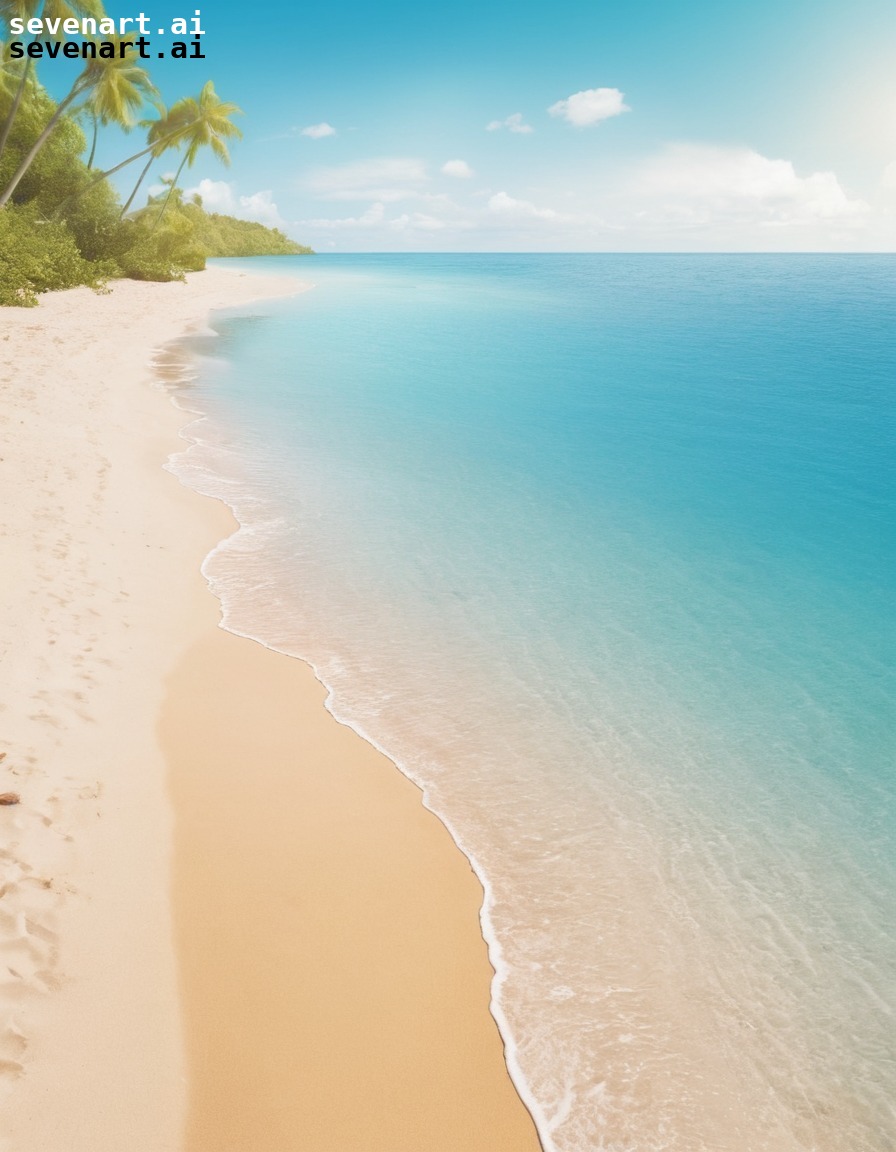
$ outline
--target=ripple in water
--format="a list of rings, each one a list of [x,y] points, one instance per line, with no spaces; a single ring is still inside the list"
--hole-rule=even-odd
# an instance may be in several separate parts
[[[894,365],[892,257],[326,257],[298,264],[315,291],[215,323],[220,336],[196,343],[203,363],[181,400],[207,415],[188,431],[193,445],[171,465],[187,484],[229,502],[244,527],[205,562],[230,628],[311,662],[331,691],[331,709],[379,745],[416,781],[478,870],[488,892],[484,924],[498,972],[494,1000],[516,1082],[535,1113],[546,1148],[560,1151],[875,1152],[896,1148],[893,1069],[896,1061],[896,861],[887,595],[893,558],[886,390]]]

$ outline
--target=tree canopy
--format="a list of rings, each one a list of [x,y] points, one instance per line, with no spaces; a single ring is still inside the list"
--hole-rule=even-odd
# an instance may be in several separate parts
[[[135,48],[120,44],[121,37],[107,36],[103,40],[115,43],[115,53],[85,59],[67,94],[57,101],[42,86],[33,57],[12,59],[8,43],[0,39],[0,304],[34,304],[40,292],[84,283],[97,288],[114,276],[167,280],[204,267],[206,256],[298,254],[311,251],[259,223],[205,212],[198,197],[185,200],[179,185],[182,173],[204,155],[228,165],[230,143],[242,135],[233,118],[241,114],[237,105],[220,98],[209,80],[195,96],[185,96],[166,108]],[[100,0],[0,0],[0,22],[39,16],[50,19],[105,16]],[[105,172],[92,171],[98,134],[108,125],[143,133],[144,143]],[[169,152],[181,155],[174,177],[166,180],[164,190],[136,211],[131,209],[151,167]],[[141,159],[146,162],[124,207],[109,177]]]

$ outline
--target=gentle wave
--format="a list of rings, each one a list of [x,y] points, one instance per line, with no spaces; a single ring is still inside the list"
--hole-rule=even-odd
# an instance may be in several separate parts
[[[879,590],[843,578],[844,557],[820,552],[840,501],[855,556],[868,546],[856,498],[876,509],[872,470],[859,480],[848,460],[867,432],[837,408],[841,454],[819,470],[832,447],[827,411],[808,441],[814,411],[768,387],[732,399],[698,378],[673,333],[652,352],[675,364],[684,408],[671,408],[637,353],[647,337],[626,314],[616,331],[565,329],[560,347],[538,323],[547,299],[564,291],[557,264],[532,262],[505,294],[492,264],[458,276],[450,263],[412,271],[470,347],[448,350],[442,314],[421,304],[401,314],[408,283],[394,263],[372,276],[397,322],[370,305],[363,266],[321,299],[263,318],[219,324],[215,352],[181,403],[213,414],[186,430],[191,446],[170,465],[185,483],[230,504],[242,529],[210,554],[203,571],[224,606],[225,626],[312,664],[335,716],[386,752],[417,785],[472,863],[487,893],[482,925],[497,973],[492,1009],[506,1039],[510,1070],[549,1149],[875,1150],[895,1146],[887,1071],[894,1056],[889,1014],[896,999],[892,780],[880,766],[886,728],[880,641],[868,627]],[[755,276],[756,323],[746,307],[742,345],[724,351],[713,370],[770,374],[782,358],[793,376],[792,341],[768,347],[769,291],[778,306],[793,293],[764,265]],[[360,324],[366,341],[382,342],[382,374],[367,388],[343,334]],[[748,485],[750,450],[776,483],[774,506],[790,517],[771,538],[760,518],[772,497]],[[593,392],[600,342],[614,344],[601,372],[626,370],[619,395]],[[693,289],[694,269],[680,264],[675,283],[650,286],[666,309]],[[716,269],[713,291],[734,292],[743,311],[742,273]],[[439,352],[447,368],[424,396],[416,383]],[[590,441],[610,425],[621,450],[595,457]],[[452,411],[454,377],[463,370],[480,381]],[[493,304],[479,328],[460,295]],[[700,289],[701,329],[714,327],[713,303]],[[698,474],[683,481],[665,459],[687,459]],[[814,314],[784,318],[817,338]],[[826,290],[811,267],[802,273],[808,295]],[[730,496],[706,486],[722,465]],[[538,364],[538,341],[549,344],[553,358]],[[594,274],[578,264],[577,293]],[[718,436],[742,437],[720,455]],[[823,378],[825,404],[842,402]],[[554,395],[537,391],[548,370]],[[513,391],[501,374],[514,362]],[[410,384],[389,395],[402,371]]]

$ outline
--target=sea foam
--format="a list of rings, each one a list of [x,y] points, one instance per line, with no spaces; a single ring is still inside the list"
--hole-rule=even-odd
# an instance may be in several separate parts
[[[475,867],[487,893],[482,919],[496,972],[492,1008],[507,1043],[508,1065],[550,1151],[788,1152],[799,1149],[873,1151],[896,1146],[892,1093],[896,991],[896,805],[893,780],[892,633],[886,632],[893,556],[887,396],[895,362],[891,257],[471,257],[314,258],[314,292],[215,320],[216,339],[192,342],[201,366],[182,403],[204,416],[185,431],[191,446],[170,465],[187,484],[229,503],[242,526],[204,564],[228,628],[310,662],[329,691],[328,708],[386,752],[417,784]]]

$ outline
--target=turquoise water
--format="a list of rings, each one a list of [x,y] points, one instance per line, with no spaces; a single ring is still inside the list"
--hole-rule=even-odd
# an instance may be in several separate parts
[[[202,414],[173,468],[187,483],[230,502],[243,528],[205,562],[230,628],[310,661],[331,690],[330,708],[387,751],[416,782],[474,864],[488,893],[482,920],[497,971],[493,1002],[515,1081],[537,1120],[545,1148],[565,1152],[896,1150],[896,718],[893,711],[893,384],[896,379],[896,258],[867,256],[329,256],[275,262],[315,284],[311,292],[216,319],[215,334],[194,341],[201,367],[181,402]]]

